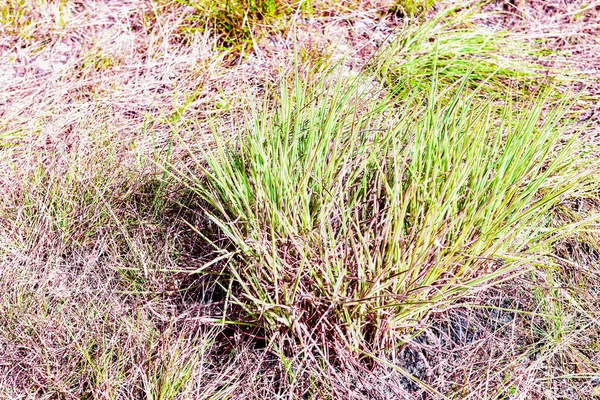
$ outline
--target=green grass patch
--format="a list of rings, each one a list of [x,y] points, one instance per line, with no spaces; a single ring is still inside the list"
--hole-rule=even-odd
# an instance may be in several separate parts
[[[455,8],[448,8],[422,24],[407,24],[373,62],[373,66],[390,86],[391,90],[397,90],[401,93],[408,91],[419,91],[426,92],[434,70],[442,86],[450,86],[468,75],[467,85],[470,89],[481,87],[482,95],[501,96],[508,91],[518,96],[538,89],[543,79],[542,68],[527,59],[534,59],[537,50],[528,45],[522,38],[516,38],[505,32],[485,29],[475,26],[472,21],[476,13],[473,9],[462,10]]]
[[[215,151],[206,151],[198,165],[204,173],[187,181],[191,188],[208,204],[209,216],[227,240],[214,243],[225,262],[222,285],[231,289],[229,299],[244,311],[236,316],[240,322],[256,325],[271,333],[285,331],[301,343],[313,343],[317,331],[321,342],[343,342],[348,347],[362,350],[392,348],[431,310],[460,295],[529,266],[542,263],[561,228],[550,228],[550,211],[586,179],[573,165],[574,140],[562,144],[564,105],[543,114],[546,97],[525,99],[514,105],[508,92],[503,100],[481,100],[481,92],[466,90],[472,79],[468,74],[449,94],[433,70],[426,102],[419,93],[406,91],[401,101],[386,94],[375,82],[363,77],[328,79],[310,85],[298,78],[292,86],[282,84],[277,106],[249,109],[243,129],[232,136],[225,126],[215,125]]]
[[[222,46],[241,50],[251,47],[256,39],[265,31],[276,31],[284,28],[283,18],[289,16],[294,10],[292,3],[284,0],[229,0],[222,2],[218,2],[202,0],[177,0],[182,4],[193,8],[195,12],[186,19],[194,24],[187,29],[195,30],[199,28],[212,30]]]
[[[7,37],[14,37],[29,43],[33,43],[50,37],[52,33],[64,29],[69,23],[72,17],[72,11],[70,6],[66,0],[55,1],[35,0],[9,0],[0,4],[0,34]]]
[[[408,17],[410,18],[421,17],[435,5],[437,1],[435,0],[397,0],[392,7],[390,11],[402,17]]]

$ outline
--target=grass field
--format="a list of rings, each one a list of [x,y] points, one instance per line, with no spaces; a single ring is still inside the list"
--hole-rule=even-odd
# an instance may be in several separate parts
[[[546,1],[314,0],[144,1],[0,0],[0,399],[589,399],[600,396],[600,25],[600,3],[589,0],[562,3]]]

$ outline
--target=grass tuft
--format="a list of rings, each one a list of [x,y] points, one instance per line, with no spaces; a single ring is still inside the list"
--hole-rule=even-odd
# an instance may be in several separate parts
[[[218,2],[202,0],[178,0],[178,2],[192,8],[194,12],[187,19],[196,25],[201,23],[202,28],[211,29],[217,37],[222,46],[229,48],[237,48],[241,50],[252,46],[259,33],[259,28],[273,30],[278,26],[278,20],[291,14],[293,10],[291,3],[285,0],[230,0],[223,2]]]
[[[537,88],[542,78],[542,68],[527,61],[526,56],[533,56],[536,52],[522,39],[505,32],[477,27],[472,22],[476,15],[473,9],[463,10],[451,7],[440,12],[430,19],[421,24],[405,25],[404,29],[384,48],[374,64],[391,87],[403,93],[412,89],[426,91],[435,71],[437,80],[444,86],[453,85],[468,75],[469,79],[465,81],[470,88],[484,87],[489,95],[501,96],[509,89],[515,96],[525,94]]]
[[[222,125],[214,133],[215,149],[203,155],[208,165],[198,164],[205,176],[190,179],[190,187],[209,204],[210,217],[228,240],[226,245],[215,243],[221,254],[230,254],[222,284],[234,289],[230,298],[243,312],[239,321],[254,324],[273,334],[284,331],[300,343],[316,343],[326,348],[339,340],[351,349],[394,349],[429,311],[462,294],[528,266],[541,263],[561,227],[549,229],[549,212],[585,179],[570,165],[575,142],[562,143],[564,104],[542,117],[544,98],[524,100],[521,104],[512,104],[509,94],[502,104],[495,100],[481,101],[478,91],[466,92],[471,76],[465,77],[450,95],[439,90],[436,70],[426,102],[409,100],[421,94],[408,91],[401,102],[383,93],[371,80],[342,77],[310,85],[298,78],[292,87],[282,84],[277,106],[248,110],[246,129],[231,135]]]
[[[389,11],[401,17],[406,17],[410,18],[421,17],[428,11],[436,4],[436,0],[397,0]]]

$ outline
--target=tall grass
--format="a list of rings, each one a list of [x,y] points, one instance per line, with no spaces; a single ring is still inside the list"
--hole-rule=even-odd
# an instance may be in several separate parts
[[[549,225],[549,211],[584,179],[569,165],[575,142],[561,143],[563,106],[543,115],[544,98],[524,100],[521,105],[495,99],[481,101],[478,91],[465,91],[471,78],[466,76],[450,95],[441,93],[434,72],[426,102],[410,99],[421,97],[409,91],[393,99],[366,77],[327,79],[311,85],[301,79],[282,85],[277,106],[249,109],[245,126],[238,136],[214,129],[215,148],[205,153],[198,165],[204,176],[189,178],[190,187],[207,202],[209,215],[226,239],[226,245],[214,243],[227,261],[222,284],[230,289],[231,300],[243,311],[234,317],[274,333],[284,331],[302,343],[342,342],[349,348],[368,350],[392,347],[417,325],[428,311],[470,290],[540,261],[546,247],[535,244],[554,240],[542,229]]]
[[[541,66],[528,62],[527,58],[534,59],[537,50],[527,45],[526,41],[493,28],[487,29],[475,25],[473,21],[477,16],[475,8],[463,9],[457,6],[447,8],[422,24],[406,24],[396,37],[390,39],[389,45],[382,48],[380,56],[375,59],[374,65],[385,81],[401,92],[418,89],[427,91],[427,87],[432,78],[432,72],[436,70],[437,78],[444,86],[458,82],[468,74],[467,85],[472,88],[483,85],[488,93],[500,94],[510,90],[516,95],[526,93],[539,85]]]

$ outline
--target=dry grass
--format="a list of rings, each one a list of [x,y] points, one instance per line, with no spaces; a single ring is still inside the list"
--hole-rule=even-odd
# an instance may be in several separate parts
[[[210,245],[193,230],[211,226],[202,211],[203,204],[178,183],[163,179],[165,165],[194,166],[190,151],[207,145],[210,120],[234,121],[253,96],[260,98],[272,85],[291,73],[298,51],[301,71],[308,76],[339,61],[349,74],[360,69],[403,21],[387,13],[388,2],[354,1],[343,2],[311,1],[313,13],[289,13],[290,26],[265,33],[241,54],[219,48],[224,43],[209,31],[190,29],[184,5],[166,2],[9,0],[0,5],[0,399],[128,399],[317,398],[380,399],[401,398],[590,399],[600,370],[598,226],[593,225],[554,244],[546,268],[536,269],[494,287],[482,287],[454,303],[434,306],[394,357],[367,360],[334,343],[328,360],[317,345],[295,356],[275,332],[265,341],[264,330],[220,325],[226,297],[214,278],[193,272],[212,259]],[[540,64],[571,73],[563,89],[583,90],[577,104],[578,128],[569,133],[585,138],[591,149],[598,144],[599,118],[598,4],[579,1],[565,5],[531,0],[517,12],[480,18],[481,26],[501,26],[547,50],[538,54]],[[600,207],[591,194],[600,192],[591,180],[582,199],[572,198],[552,211],[554,224],[594,216]],[[489,8],[513,10],[491,2]]]

